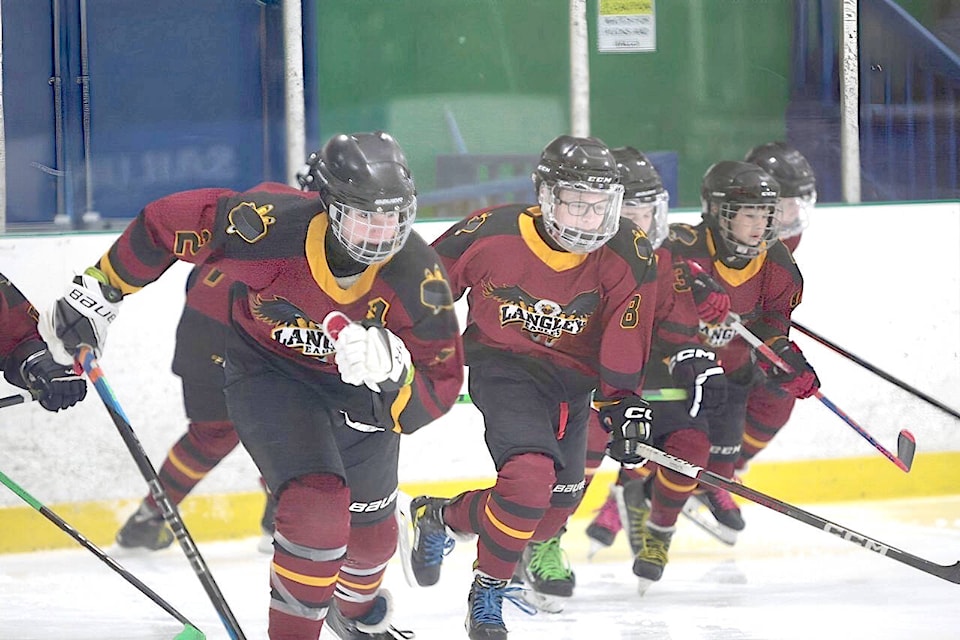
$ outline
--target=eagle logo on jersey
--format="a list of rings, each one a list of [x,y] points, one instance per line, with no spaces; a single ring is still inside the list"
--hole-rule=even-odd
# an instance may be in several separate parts
[[[448,282],[445,279],[439,265],[435,264],[433,269],[424,269],[425,278],[420,284],[420,299],[422,304],[426,307],[432,309],[435,315],[443,310],[453,310],[454,304]]]
[[[583,332],[591,316],[600,305],[600,294],[596,291],[580,293],[565,306],[552,300],[536,298],[517,286],[503,287],[495,287],[490,281],[483,284],[483,294],[500,302],[499,317],[501,326],[520,323],[524,331],[529,332],[532,340],[551,347],[565,334],[577,335]]]
[[[271,334],[272,339],[289,348],[298,350],[305,356],[325,358],[335,351],[333,344],[324,334],[320,325],[308,317],[297,307],[284,298],[276,297],[265,301],[257,294],[251,310],[256,319],[274,325]]]
[[[491,214],[487,211],[474,216],[467,221],[462,228],[457,230],[453,235],[459,235],[462,233],[475,233]]]
[[[276,222],[276,218],[268,214],[275,208],[273,204],[265,204],[258,207],[255,202],[241,202],[228,213],[229,224],[226,230],[227,234],[235,234],[248,243],[252,244],[262,239],[267,233],[269,226]]]

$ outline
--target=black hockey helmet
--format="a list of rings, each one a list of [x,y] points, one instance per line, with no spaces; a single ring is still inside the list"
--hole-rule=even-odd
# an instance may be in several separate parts
[[[620,215],[631,220],[644,230],[654,248],[658,248],[668,234],[667,214],[669,195],[663,184],[661,176],[645,154],[632,147],[627,146],[612,149],[621,176],[620,181],[624,188],[623,204]]]
[[[553,140],[544,148],[532,178],[537,192],[546,231],[560,247],[573,253],[588,253],[599,248],[615,235],[619,227],[619,217],[623,191],[616,160],[607,145],[597,138],[562,135]],[[589,213],[601,212],[601,220],[594,222]],[[583,221],[583,225],[575,223],[574,219]],[[567,220],[558,220],[558,213]]]
[[[714,234],[718,255],[727,262],[738,259],[750,259],[763,253],[778,238],[779,224],[778,216],[779,184],[772,176],[755,164],[735,161],[720,161],[709,167],[703,178],[701,188],[702,215]],[[761,218],[762,232],[758,238],[744,238],[734,233],[733,221],[742,210],[748,215]]]
[[[800,151],[784,142],[777,141],[756,146],[747,153],[745,160],[761,167],[777,180],[781,188],[780,192],[782,213],[780,237],[786,238],[798,235],[808,226],[810,212],[816,204],[817,196],[815,175],[810,164]]]
[[[332,230],[352,258],[364,264],[380,263],[390,257],[404,245],[415,220],[417,203],[415,185],[402,150],[394,138],[385,132],[378,131],[371,133],[340,134],[329,140],[320,151],[311,154],[297,178],[302,189],[318,191],[330,217]]]

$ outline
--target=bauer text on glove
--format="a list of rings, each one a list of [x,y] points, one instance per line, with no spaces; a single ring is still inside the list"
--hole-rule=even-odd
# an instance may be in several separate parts
[[[82,345],[90,346],[97,358],[101,356],[110,324],[116,319],[122,297],[120,290],[109,285],[106,276],[98,269],[91,267],[71,281],[65,296],[55,301],[52,307],[41,314],[38,328],[47,345],[54,360],[64,365],[72,364],[75,354]]]

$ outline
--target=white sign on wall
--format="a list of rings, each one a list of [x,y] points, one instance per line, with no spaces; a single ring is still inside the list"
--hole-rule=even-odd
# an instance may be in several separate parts
[[[599,0],[597,28],[598,38],[598,51],[603,52],[633,52],[656,51],[656,21],[655,0]]]

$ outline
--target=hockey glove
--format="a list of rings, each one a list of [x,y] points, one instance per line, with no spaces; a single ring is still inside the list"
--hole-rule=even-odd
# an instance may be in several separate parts
[[[815,371],[805,358],[797,345],[783,336],[779,336],[769,343],[770,348],[791,368],[792,372],[787,372],[773,365],[761,356],[757,364],[771,380],[780,385],[782,389],[794,397],[800,399],[812,396],[820,388],[820,382]]]
[[[350,323],[340,331],[334,345],[336,352],[336,361],[341,378],[345,383],[357,386],[364,385],[376,392],[392,392],[410,384],[414,376],[414,369],[409,352],[401,339],[386,328],[378,325],[366,326],[359,323]]]
[[[637,444],[649,442],[651,433],[652,409],[647,401],[637,396],[630,396],[599,408],[601,426],[611,434],[610,442],[606,454],[620,463],[637,465],[646,459],[638,453]]]
[[[64,297],[57,300],[51,309],[42,313],[38,325],[39,332],[44,339],[54,360],[64,365],[72,365],[74,356],[82,345],[90,346],[97,358],[102,354],[109,326],[116,318],[123,295],[120,290],[109,285],[106,275],[94,266],[73,279]]]
[[[727,396],[727,383],[723,367],[718,364],[718,358],[714,352],[700,348],[681,349],[669,359],[668,368],[677,386],[688,390],[689,405],[688,410],[690,417],[694,418],[699,415],[710,416],[717,415],[723,411]]]
[[[699,318],[708,323],[719,323],[725,320],[730,310],[731,304],[730,296],[722,286],[706,273],[702,271],[697,272],[691,283],[691,288]]]

